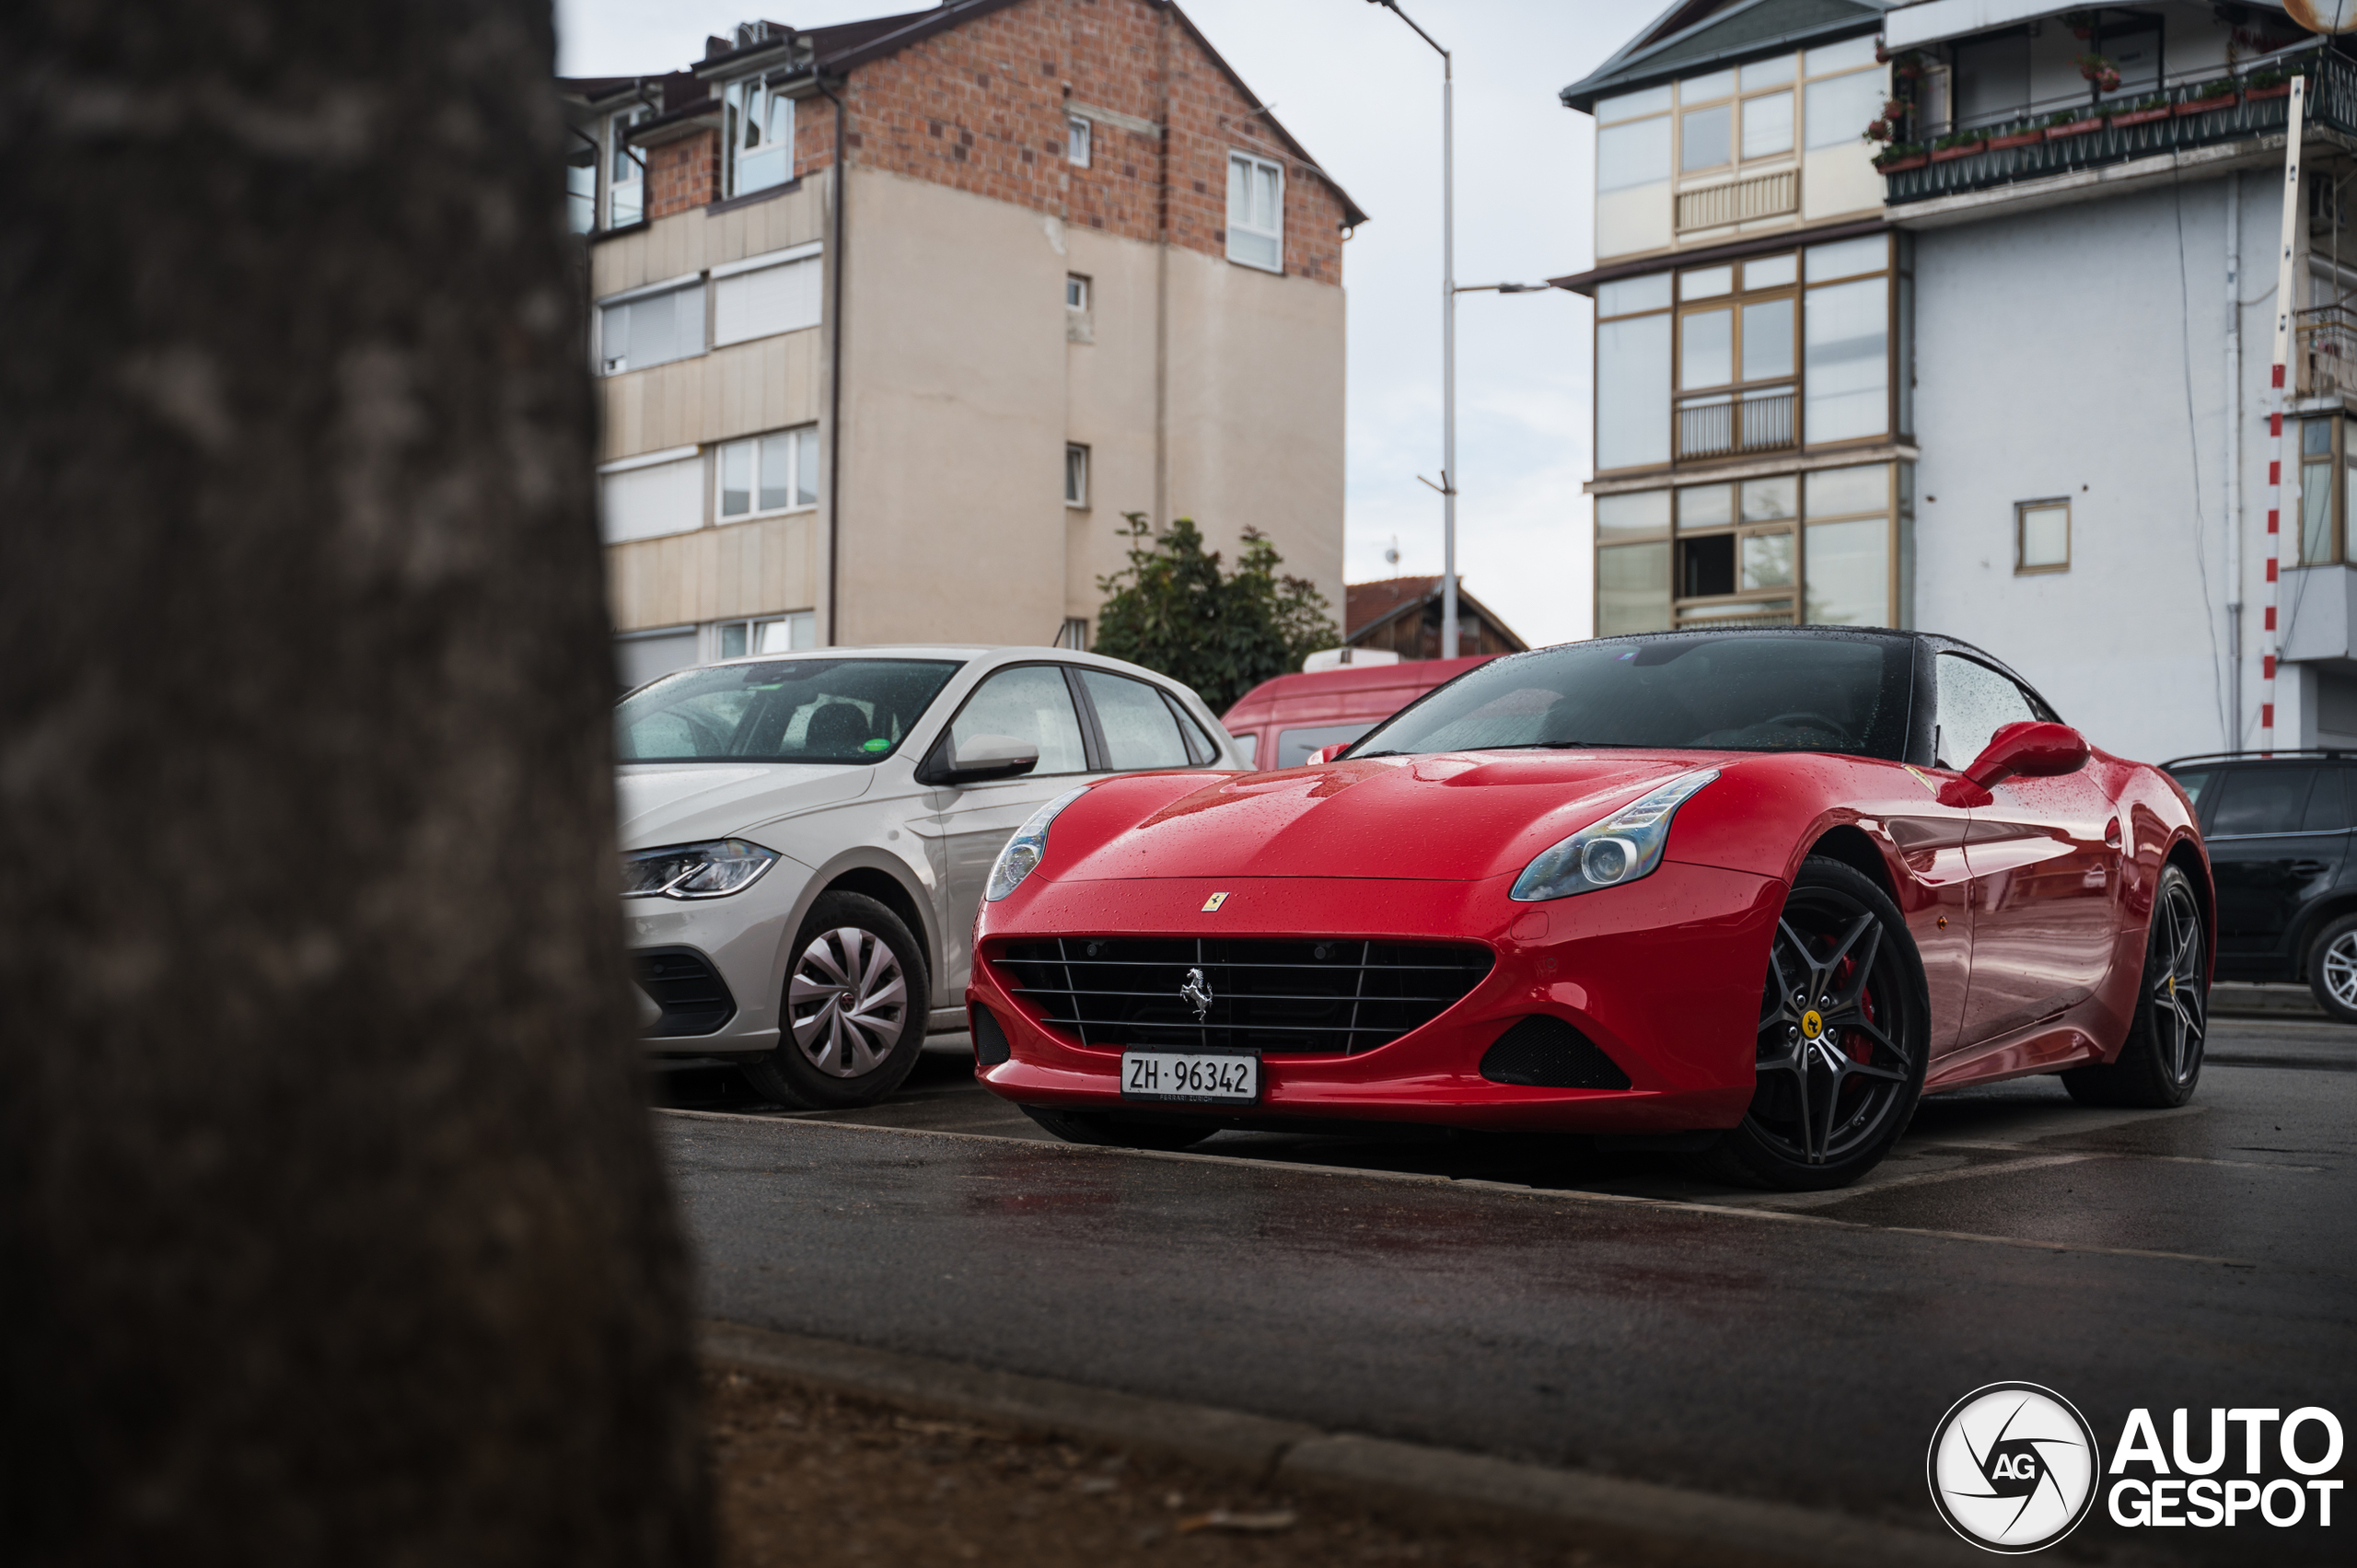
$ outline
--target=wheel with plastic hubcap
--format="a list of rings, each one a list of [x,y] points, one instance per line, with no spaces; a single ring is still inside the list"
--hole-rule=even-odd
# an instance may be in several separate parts
[[[922,1048],[930,996],[923,952],[903,922],[884,904],[863,895],[836,891],[824,894],[814,903],[795,941],[783,1001],[779,1045],[766,1056],[743,1066],[745,1075],[758,1091],[795,1109],[850,1109],[872,1104],[892,1092],[907,1077]]]

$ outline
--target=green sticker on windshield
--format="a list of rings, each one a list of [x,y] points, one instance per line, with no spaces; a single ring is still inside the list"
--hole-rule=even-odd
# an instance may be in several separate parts
[[[883,738],[875,738],[863,742],[862,750],[868,752],[881,752],[888,749],[891,744],[889,739]]]

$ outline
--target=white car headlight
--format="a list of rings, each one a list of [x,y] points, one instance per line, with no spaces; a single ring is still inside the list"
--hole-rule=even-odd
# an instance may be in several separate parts
[[[1720,776],[1715,768],[1676,777],[1599,821],[1562,840],[1534,859],[1518,877],[1509,895],[1516,901],[1543,901],[1631,882],[1651,874],[1662,860],[1673,816],[1682,803]]]
[[[998,901],[1010,894],[1032,873],[1043,856],[1048,830],[1055,818],[1086,792],[1085,786],[1069,791],[1044,804],[1026,821],[1000,853],[991,871],[985,891],[985,901]]]
[[[781,857],[776,853],[744,841],[732,839],[632,852],[622,855],[622,897],[661,897],[683,900],[721,898],[743,889],[760,877]]]

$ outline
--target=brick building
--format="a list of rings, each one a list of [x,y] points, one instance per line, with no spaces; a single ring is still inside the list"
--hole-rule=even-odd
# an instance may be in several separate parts
[[[805,31],[772,22],[743,23],[687,71],[561,84],[575,139],[575,225],[587,238],[593,358],[602,379],[604,524],[622,679],[763,648],[915,640],[1085,644],[1101,575],[1120,566],[1120,514],[1193,517],[1216,542],[1257,526],[1333,600],[1341,598],[1344,321],[1341,243],[1364,216],[1174,6],[1155,0],[954,0],[936,9]]]

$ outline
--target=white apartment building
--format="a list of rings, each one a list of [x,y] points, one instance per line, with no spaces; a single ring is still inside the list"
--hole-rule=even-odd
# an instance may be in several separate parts
[[[2180,3],[2073,10],[2024,0],[1689,0],[1660,17],[1562,99],[1597,120],[1596,264],[1558,283],[1595,298],[1597,632],[1794,621],[1922,627],[1977,642],[2017,667],[2101,747],[2150,759],[2254,745],[2259,729],[2272,331],[2288,70],[2309,72],[2282,549],[2278,746],[2357,745],[2357,586],[2349,516],[2357,500],[2357,337],[2345,305],[2357,268],[2341,262],[2337,196],[2357,168],[2357,62],[2267,6]]]

